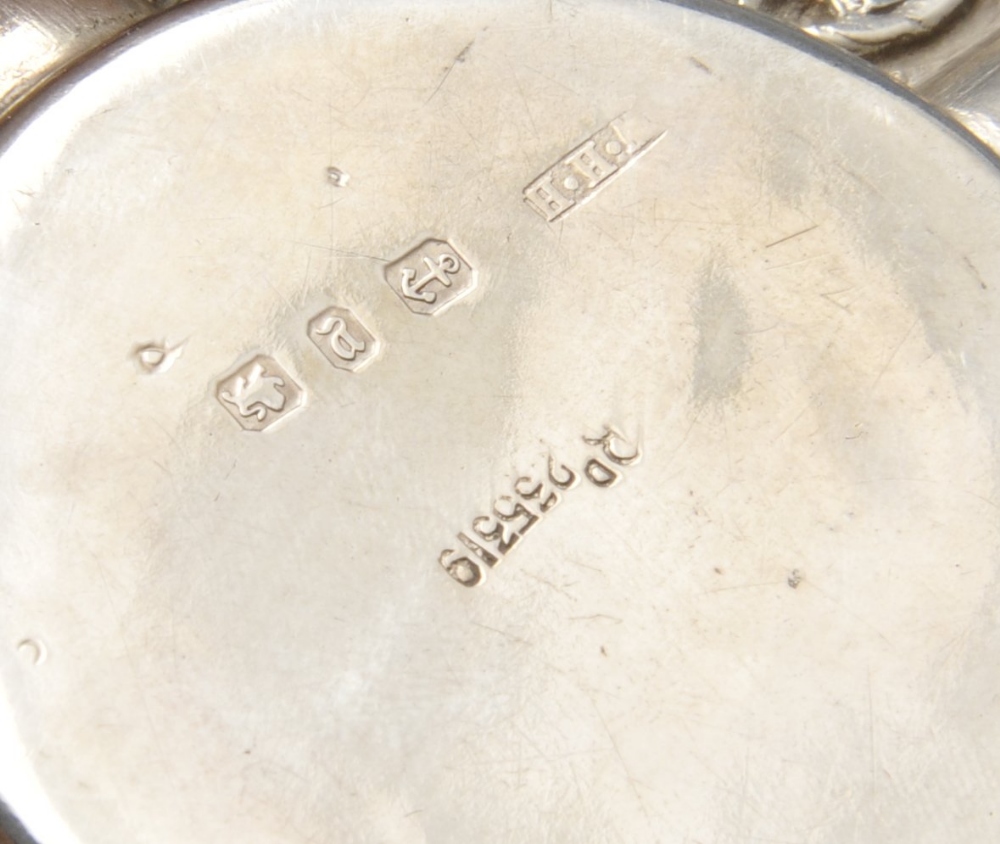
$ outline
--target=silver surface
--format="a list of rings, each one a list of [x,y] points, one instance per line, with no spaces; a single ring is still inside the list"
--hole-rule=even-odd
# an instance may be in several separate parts
[[[936,74],[922,83],[919,89],[921,94],[930,101],[941,104],[951,116],[963,123],[976,135],[995,150],[1000,151],[1000,79],[996,73],[1000,59],[1000,33],[994,33],[947,64]],[[997,21],[1000,21],[1000,8],[996,8]]]
[[[0,388],[4,397],[0,454],[0,792],[43,844],[394,842],[996,842],[1000,775],[997,470],[1000,182],[994,160],[912,100],[805,49],[691,8],[648,2],[261,2],[180,18],[49,94],[0,154]]]
[[[933,35],[959,13],[973,5],[974,0],[811,0],[728,0],[740,6],[766,11],[801,27],[813,36],[852,52],[867,53]]]
[[[831,0],[805,4],[788,0],[727,0],[733,4],[771,16],[838,47],[864,55],[874,66],[968,129],[996,152],[1000,152],[1000,75],[996,73],[1000,56],[1000,4],[990,0]]]
[[[5,0],[0,9],[0,114],[24,101],[42,86],[84,56],[112,40],[129,28],[167,8],[178,4],[184,0]]]

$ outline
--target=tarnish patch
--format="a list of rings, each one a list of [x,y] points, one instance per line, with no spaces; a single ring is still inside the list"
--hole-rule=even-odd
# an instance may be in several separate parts
[[[705,270],[698,290],[693,312],[699,339],[694,362],[693,385],[695,402],[724,401],[740,392],[744,370],[750,359],[747,337],[748,318],[742,298],[727,271],[713,262]]]

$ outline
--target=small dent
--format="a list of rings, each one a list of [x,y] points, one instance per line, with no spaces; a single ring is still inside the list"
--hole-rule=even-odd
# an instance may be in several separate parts
[[[140,369],[147,374],[161,374],[167,372],[183,353],[185,343],[181,343],[176,346],[171,347],[164,343],[149,343],[135,347],[133,351],[133,356]]]
[[[17,650],[22,657],[32,665],[39,666],[43,664],[47,658],[47,649],[42,641],[32,638],[25,638],[18,643]]]
[[[329,166],[326,171],[327,178],[330,183],[336,187],[345,187],[348,185],[350,178],[349,174],[334,166]]]

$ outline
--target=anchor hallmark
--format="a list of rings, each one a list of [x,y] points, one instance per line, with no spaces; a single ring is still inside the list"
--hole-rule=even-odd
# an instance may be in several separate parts
[[[429,239],[385,267],[385,279],[413,313],[425,315],[437,314],[474,289],[478,276],[471,265],[451,243],[445,240]]]

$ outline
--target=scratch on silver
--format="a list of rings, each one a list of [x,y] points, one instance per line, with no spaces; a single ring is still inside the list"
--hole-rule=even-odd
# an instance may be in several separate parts
[[[637,161],[662,139],[666,132],[661,132],[643,142],[632,140],[640,129],[637,119],[623,116],[611,121],[561,158],[522,190],[525,202],[550,223],[559,220],[591,199],[616,176]]]

